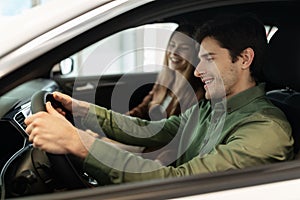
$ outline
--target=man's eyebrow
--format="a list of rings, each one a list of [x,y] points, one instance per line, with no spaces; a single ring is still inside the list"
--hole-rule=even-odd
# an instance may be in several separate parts
[[[199,54],[199,58],[206,58],[210,56],[216,55],[216,53],[210,52],[211,53],[207,53],[200,55]]]

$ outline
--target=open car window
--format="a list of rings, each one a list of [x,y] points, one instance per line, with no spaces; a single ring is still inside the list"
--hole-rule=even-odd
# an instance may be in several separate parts
[[[127,73],[158,72],[162,68],[165,52],[170,36],[179,24],[172,22],[168,23],[157,23],[144,25],[124,30],[101,40],[92,45],[91,45],[57,64],[53,70],[68,68],[69,65],[72,65],[72,72],[66,76],[69,77],[74,77],[95,76],[117,74]]]

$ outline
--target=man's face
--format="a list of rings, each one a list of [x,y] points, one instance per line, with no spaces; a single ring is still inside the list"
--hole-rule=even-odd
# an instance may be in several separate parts
[[[241,80],[240,58],[234,63],[232,63],[232,59],[227,49],[223,48],[219,45],[218,41],[211,37],[205,37],[200,46],[200,50],[198,56],[200,60],[199,64],[198,64],[194,73],[195,76],[200,78],[204,84],[205,91],[205,95],[206,99],[214,99],[226,97],[230,97],[240,92],[241,90],[240,86]]]

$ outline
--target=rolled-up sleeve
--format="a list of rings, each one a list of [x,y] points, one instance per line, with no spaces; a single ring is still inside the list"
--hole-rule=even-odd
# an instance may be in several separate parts
[[[88,129],[90,129],[98,133],[104,133],[108,137],[115,140],[125,144],[142,146],[149,147],[155,147],[164,145],[168,143],[181,131],[180,127],[182,119],[177,116],[173,116],[167,120],[165,119],[158,121],[149,121],[138,118],[125,115],[94,105],[91,105],[88,113],[86,117],[82,119],[81,124]]]

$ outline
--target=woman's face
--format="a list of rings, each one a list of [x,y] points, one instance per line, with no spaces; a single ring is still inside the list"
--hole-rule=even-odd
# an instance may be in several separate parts
[[[175,32],[169,42],[167,51],[168,67],[174,70],[180,71],[184,71],[187,66],[188,62],[189,63],[193,64],[193,60],[196,55],[197,55],[195,51],[195,44],[193,39],[188,36],[184,34],[179,32]]]

